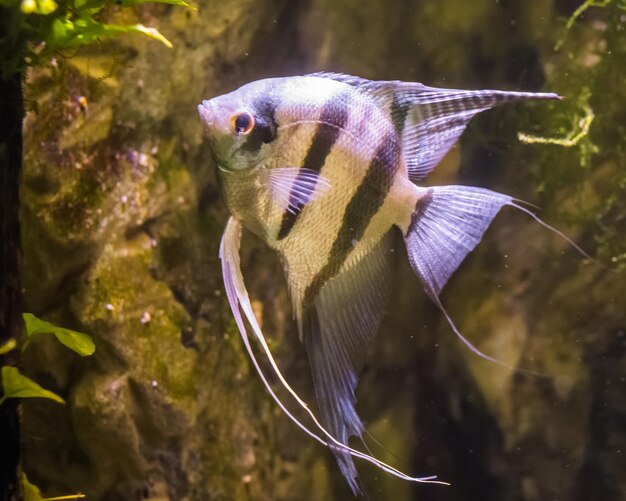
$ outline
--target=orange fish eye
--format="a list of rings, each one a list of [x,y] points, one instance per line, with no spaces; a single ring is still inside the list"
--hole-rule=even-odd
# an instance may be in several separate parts
[[[233,115],[230,122],[231,128],[235,134],[240,135],[245,135],[251,132],[255,124],[255,120],[253,115],[248,112],[244,111],[245,112],[240,112]]]

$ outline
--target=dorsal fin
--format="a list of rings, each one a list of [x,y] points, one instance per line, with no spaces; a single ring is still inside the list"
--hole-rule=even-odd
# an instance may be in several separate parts
[[[377,101],[380,106],[388,110],[392,101],[395,87],[402,85],[409,85],[413,88],[422,87],[427,88],[419,83],[408,83],[400,81],[374,81],[359,77],[341,73],[329,72],[318,72],[306,75],[306,76],[330,79],[349,85],[356,88],[360,91],[368,94]]]
[[[365,79],[360,77],[337,72],[328,72],[323,71],[304,75],[310,77],[326,78],[327,79],[333,80],[357,87],[364,86],[375,82],[371,80]]]
[[[478,113],[507,102],[534,99],[561,99],[557,94],[486,90],[463,90],[429,87],[419,83],[396,81],[374,81],[342,74],[321,72],[308,75],[323,78],[328,78],[345,83],[367,93],[388,112],[396,130],[402,139],[403,154],[411,181],[416,182],[423,180],[441,160],[455,143],[471,118]]]

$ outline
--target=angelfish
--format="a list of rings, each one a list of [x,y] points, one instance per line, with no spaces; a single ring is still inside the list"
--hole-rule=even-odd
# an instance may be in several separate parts
[[[363,458],[398,476],[417,481],[433,481],[433,477],[413,478],[348,445],[349,436],[363,437],[364,427],[355,409],[357,377],[368,348],[379,328],[390,291],[392,231],[402,233],[411,265],[431,299],[441,308],[456,333],[472,350],[478,351],[455,329],[438,296],[451,275],[478,243],[500,209],[508,204],[538,218],[510,196],[474,186],[419,186],[454,144],[473,115],[502,103],[532,99],[560,99],[557,94],[482,90],[452,90],[398,81],[373,81],[337,73],[318,73],[302,76],[267,79],[251,82],[228,94],[204,101],[197,107],[218,169],[221,189],[231,216],[222,240],[221,255],[225,285],[233,313],[252,357],[240,308],[242,309],[284,386],[312,418],[319,431],[312,431],[288,411],[267,383],[256,358],[252,360],[272,396],[300,427],[333,450],[341,471],[355,495],[361,491],[352,457]],[[289,386],[275,364],[251,308],[239,266],[239,241],[242,226],[253,232],[278,253],[283,266],[299,334],[307,349],[319,412],[319,420]]]

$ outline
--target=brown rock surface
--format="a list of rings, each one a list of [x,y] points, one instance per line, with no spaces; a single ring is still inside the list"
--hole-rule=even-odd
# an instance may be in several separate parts
[[[25,94],[39,106],[25,121],[26,161],[23,182],[23,278],[27,311],[94,336],[97,353],[84,361],[45,339],[28,347],[24,356],[28,374],[67,399],[67,406],[29,400],[24,406],[25,470],[48,496],[83,491],[93,500],[309,500],[351,499],[330,453],[298,431],[271,403],[246,357],[222,290],[217,248],[227,213],[219,198],[211,161],[196,114],[196,103],[256,78],[325,69],[376,79],[402,79],[449,87],[546,88],[568,95],[569,103],[508,106],[479,117],[428,183],[460,183],[490,187],[542,205],[544,219],[572,236],[616,273],[589,262],[528,218],[507,209],[445,289],[443,299],[462,332],[484,351],[511,364],[550,374],[552,378],[535,378],[482,361],[465,349],[423,293],[399,250],[395,300],[360,380],[358,409],[380,447],[370,441],[375,454],[417,475],[436,473],[452,487],[410,486],[366,465],[358,465],[369,499],[524,500],[616,500],[626,498],[626,355],[625,216],[626,184],[624,15],[615,5],[592,11],[575,25],[559,52],[552,49],[575,5],[570,2],[416,1],[393,2],[250,0],[223,2],[201,0],[197,11],[161,5],[141,8],[137,14],[144,24],[157,26],[174,44],[173,50],[137,37],[94,45],[30,73]],[[246,237],[243,258],[248,284],[279,362],[293,384],[311,399],[307,360],[293,327],[281,270],[275,258],[254,239]],[[587,87],[596,117],[590,135],[572,148],[521,144],[514,135],[520,131],[560,137],[577,126],[577,98]],[[594,143],[600,151],[580,164]]]

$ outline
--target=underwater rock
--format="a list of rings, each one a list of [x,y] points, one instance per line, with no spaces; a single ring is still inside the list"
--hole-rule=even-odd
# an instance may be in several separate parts
[[[237,2],[199,2],[197,11],[160,5],[137,9],[142,23],[157,26],[174,44],[173,50],[137,37],[99,44],[29,73],[25,94],[39,109],[25,120],[25,162],[22,192],[24,298],[29,312],[92,335],[98,350],[84,360],[47,341],[33,343],[24,354],[25,371],[67,400],[67,406],[34,401],[24,402],[25,471],[48,496],[84,491],[91,499],[250,500],[346,499],[349,495],[328,451],[312,442],[275,409],[250,367],[223,294],[217,248],[226,216],[196,112],[197,102],[263,76],[334,70],[379,79],[404,79],[447,87],[544,88],[567,95],[568,100],[550,107],[514,106],[493,111],[476,120],[427,183],[482,185],[544,206],[544,217],[610,266],[624,267],[624,85],[624,33],[615,7],[599,11],[572,28],[560,53],[552,49],[573,9],[559,12],[559,2],[522,3],[448,0],[444,2],[303,2],[242,0]],[[626,363],[626,293],[623,276],[589,262],[525,217],[504,212],[443,293],[443,300],[461,331],[482,350],[511,364],[556,376],[542,379],[491,365],[465,350],[419,288],[400,250],[396,268],[395,297],[358,387],[359,411],[380,446],[369,442],[375,455],[413,474],[436,474],[454,484],[450,488],[411,486],[366,465],[357,465],[371,499],[591,499],[616,500],[626,496],[623,392]],[[245,237],[242,262],[254,303],[279,363],[294,385],[312,400],[307,361],[294,328],[279,263],[250,236]],[[521,144],[514,134],[566,135],[580,120],[576,99],[587,85],[596,117],[589,136],[572,148]],[[591,140],[601,151],[581,167],[582,153],[591,151]]]

